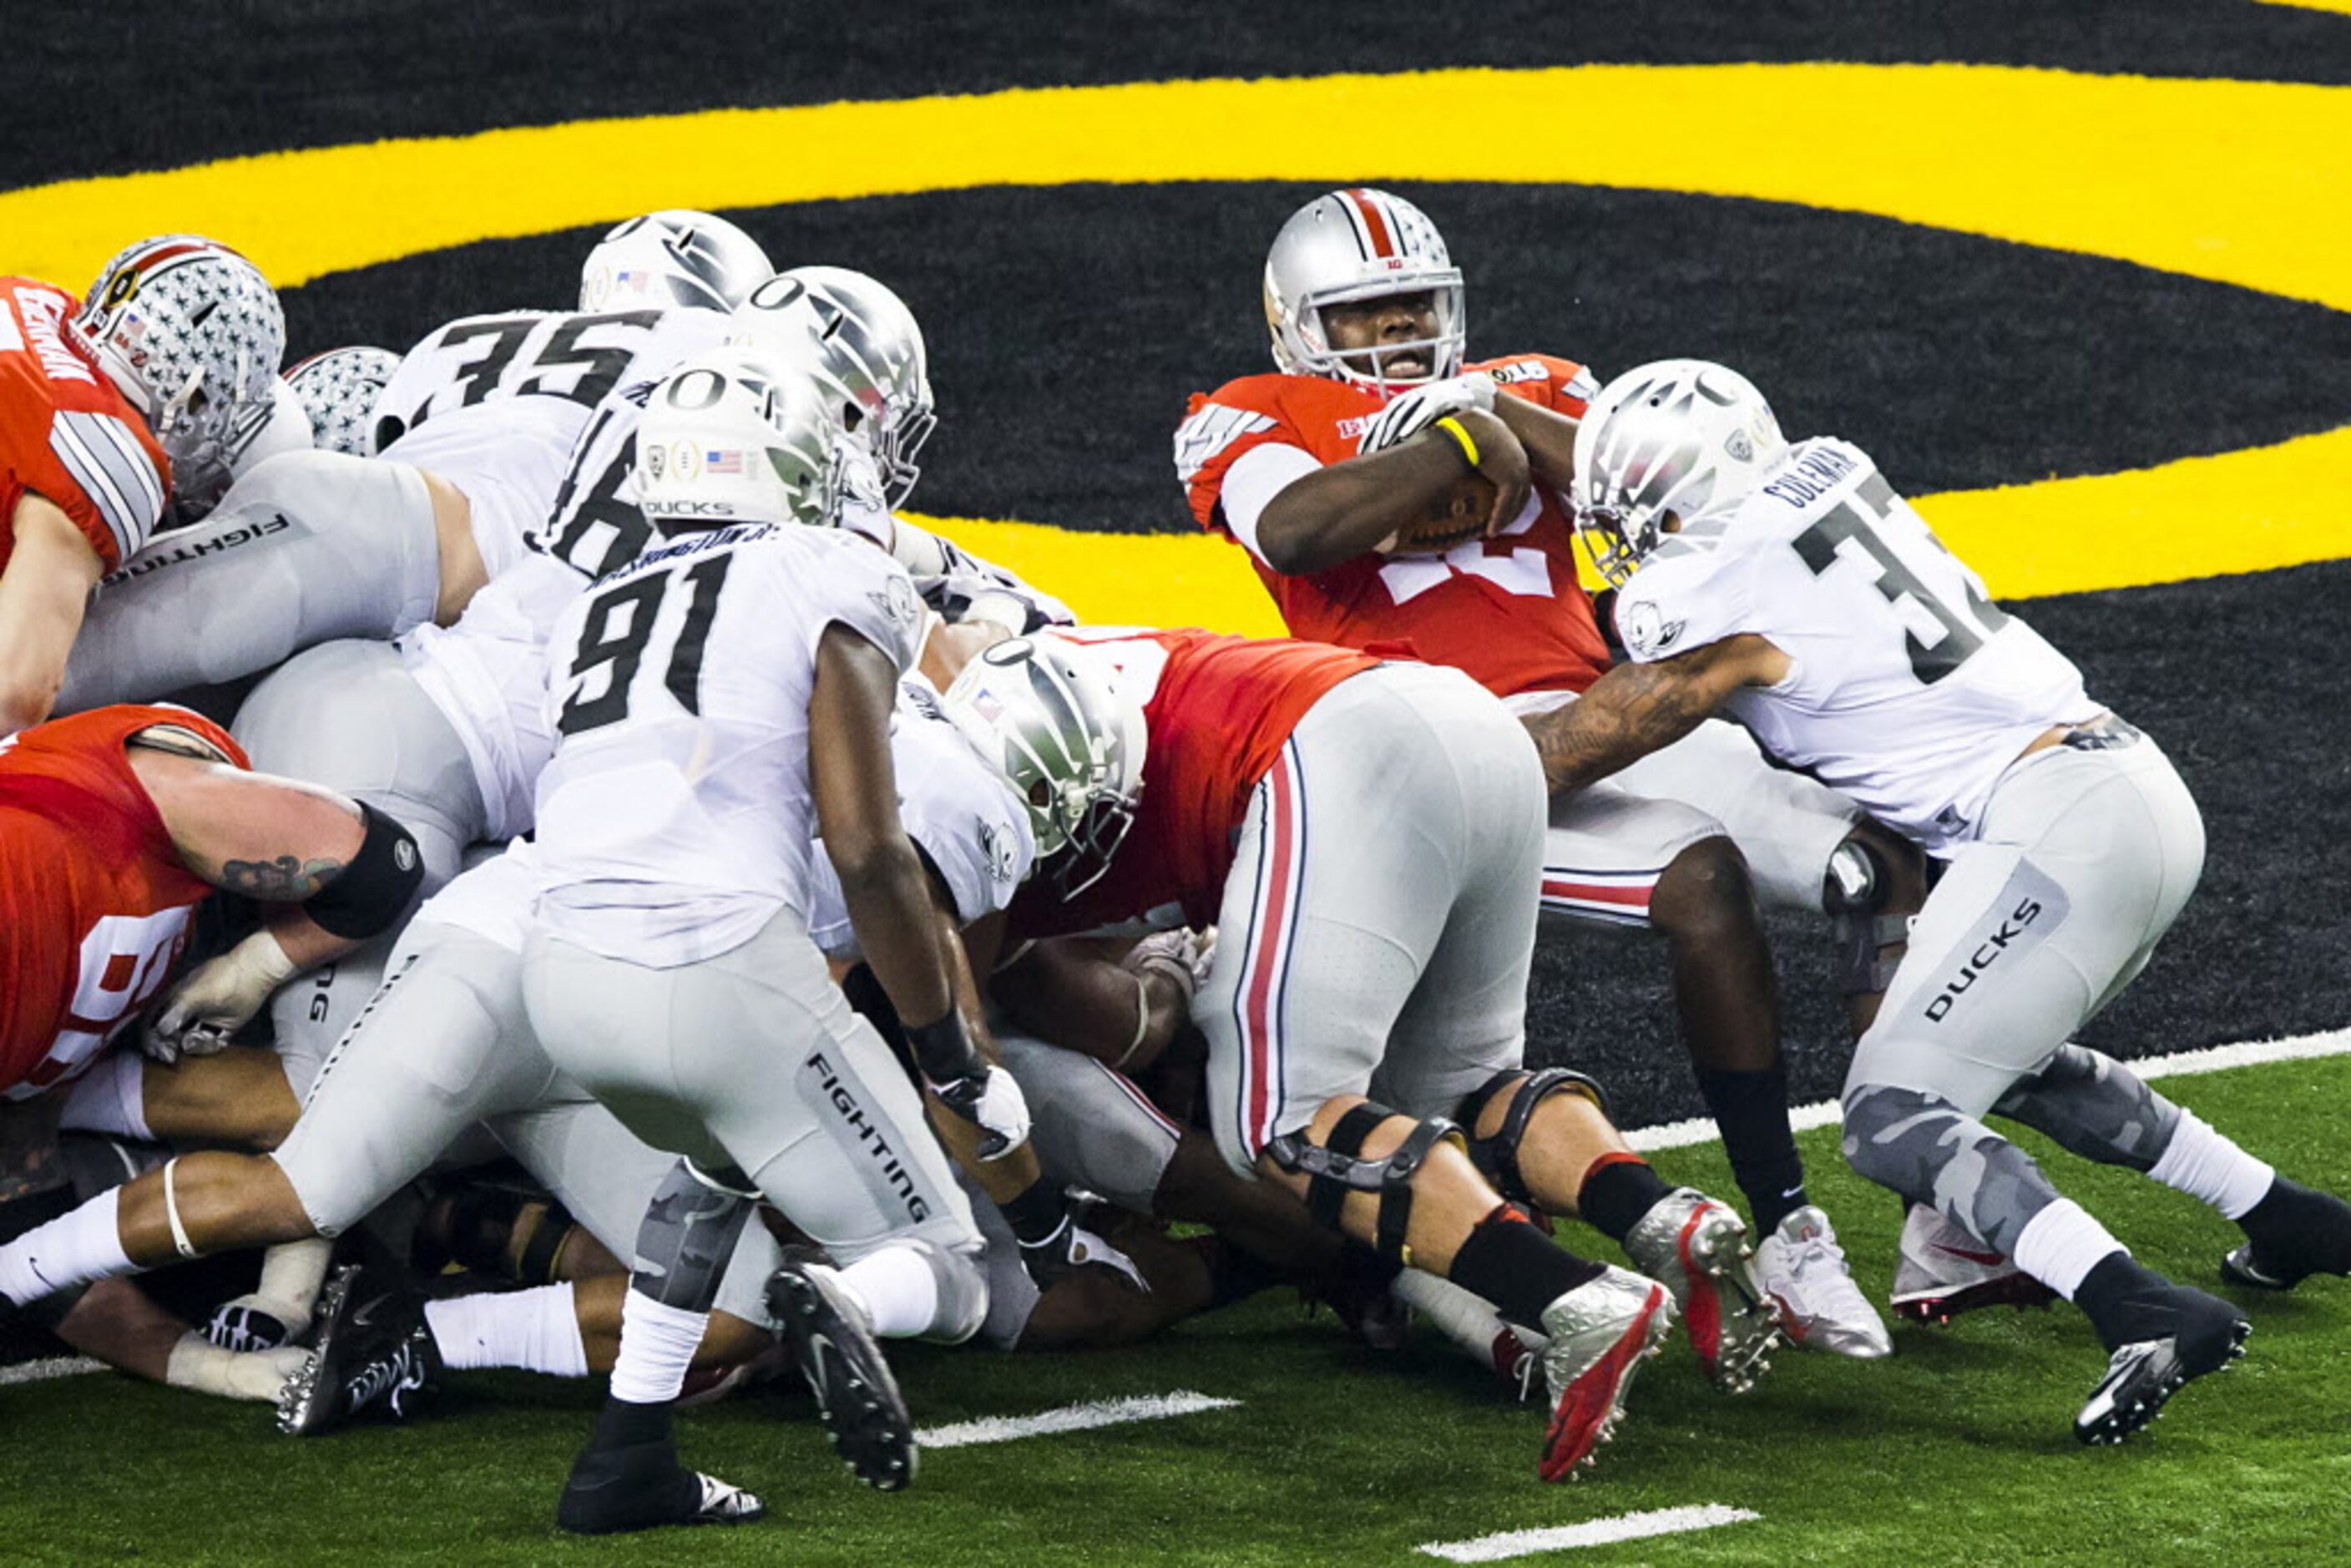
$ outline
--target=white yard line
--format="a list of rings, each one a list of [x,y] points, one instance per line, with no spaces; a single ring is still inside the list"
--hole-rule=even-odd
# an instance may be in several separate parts
[[[1186,1393],[1149,1399],[1111,1401],[1024,1418],[958,1424],[919,1436],[925,1446],[950,1447],[1177,1415],[1235,1403]],[[2138,1060],[2128,1063],[2139,1076],[2151,1079],[2193,1075],[2258,1064],[2351,1054],[2351,1028],[2297,1037],[2218,1046]],[[1718,1134],[1710,1119],[1692,1119],[1627,1132],[1628,1142],[1640,1152],[1679,1148],[1714,1141]],[[84,1358],[57,1358],[0,1367],[0,1386],[32,1383],[102,1370],[99,1363]],[[1792,1110],[1791,1122],[1798,1132],[1836,1124],[1841,1118],[1836,1102],[1823,1102]],[[1187,1400],[1199,1402],[1176,1408],[1102,1416],[1102,1410]],[[1081,1416],[1064,1425],[1029,1427],[1028,1423]],[[1002,1436],[967,1434],[1001,1427],[1019,1427]]]
[[[2351,1028],[2297,1037],[2223,1045],[2135,1060],[2126,1063],[2138,1077],[2150,1080],[2192,1075],[2279,1061],[2320,1058],[2351,1053]],[[1715,1141],[1718,1134],[1711,1119],[1697,1118],[1627,1132],[1627,1140],[1635,1149],[1645,1152],[1680,1148]],[[1841,1119],[1839,1103],[1831,1100],[1792,1109],[1791,1124],[1799,1132],[1838,1124]]]
[[[1638,1539],[1704,1530],[1761,1518],[1754,1511],[1713,1503],[1635,1512],[1573,1525],[1504,1532],[1456,1542],[1422,1544],[1419,1552],[1459,1563],[1489,1563],[1537,1553],[1610,1544]]]
[[[1006,1442],[1031,1437],[1079,1431],[1123,1424],[1160,1419],[1238,1406],[1240,1401],[1185,1391],[1161,1396],[1124,1397],[1088,1402],[1024,1416],[989,1417],[917,1431],[918,1448],[928,1450]]]
[[[103,1364],[96,1360],[83,1357],[68,1357],[35,1360],[0,1367],[0,1386],[38,1382],[104,1370]]]

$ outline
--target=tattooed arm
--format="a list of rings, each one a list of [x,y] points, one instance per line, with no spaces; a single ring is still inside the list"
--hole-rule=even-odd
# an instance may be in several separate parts
[[[1786,654],[1762,637],[1741,633],[1667,660],[1617,665],[1570,705],[1525,719],[1541,758],[1552,792],[1578,789],[1617,771],[1688,734],[1740,687],[1772,685],[1784,678],[1792,666]]]
[[[339,794],[295,780],[250,772],[177,746],[164,746],[169,733],[144,732],[134,740],[128,756],[189,872],[215,886],[271,905],[265,925],[296,969],[308,969],[342,956],[358,944],[325,932],[298,907],[338,878],[360,850],[366,831],[357,805]]]

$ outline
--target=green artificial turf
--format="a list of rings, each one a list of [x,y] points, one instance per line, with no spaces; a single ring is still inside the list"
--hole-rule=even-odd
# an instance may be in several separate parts
[[[1586,1482],[1545,1487],[1531,1473],[1541,1423],[1424,1328],[1405,1353],[1374,1356],[1273,1293],[1130,1351],[1031,1358],[905,1345],[894,1358],[923,1424],[1024,1415],[1086,1399],[1188,1390],[1243,1401],[1238,1407],[1097,1431],[931,1453],[911,1491],[883,1497],[846,1479],[796,1393],[745,1395],[683,1420],[685,1457],[766,1496],[771,1518],[746,1528],[580,1542],[551,1528],[554,1495],[600,1396],[596,1387],[504,1375],[457,1379],[432,1420],[299,1443],[275,1436],[265,1413],[99,1375],[0,1389],[13,1474],[0,1502],[0,1562],[254,1563],[640,1562],[964,1564],[1426,1563],[1416,1545],[1703,1502],[1754,1510],[1760,1521],[1575,1552],[1574,1562],[2287,1563],[2339,1558],[2351,1532],[2351,1282],[2314,1280],[2294,1295],[2250,1301],[2257,1329],[2245,1364],[2186,1389],[2161,1425],[2117,1450],[2077,1448],[2069,1418],[2104,1364],[2089,1328],[2073,1311],[1980,1312],[1944,1330],[1898,1329],[1896,1358],[1874,1365],[1787,1352],[1752,1396],[1728,1401],[1708,1389],[1678,1339],[1641,1376],[1626,1427]],[[2351,1190],[2351,1164],[2332,1110],[2351,1094],[2351,1058],[2258,1066],[2175,1082],[2176,1097],[2304,1181]],[[2092,1168],[2035,1143],[2050,1171],[2156,1269],[2207,1286],[2234,1229],[2189,1200],[2124,1172]],[[1817,1196],[1837,1218],[1872,1292],[1884,1289],[1898,1217],[1891,1201],[1848,1175],[1827,1132],[1805,1139]],[[1711,1145],[1661,1155],[1667,1177],[1729,1190],[1719,1150]]]

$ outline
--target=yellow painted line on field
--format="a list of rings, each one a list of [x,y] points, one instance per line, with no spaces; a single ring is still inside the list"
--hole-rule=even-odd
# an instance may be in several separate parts
[[[1077,182],[1433,180],[1586,183],[1791,201],[2100,256],[2351,308],[2351,89],[2289,84],[2094,76],[1999,67],[1805,65],[1613,67],[1123,85],[599,121],[283,153],[0,193],[1,269],[77,282],[140,228],[213,233],[244,247],[282,285],[465,243],[607,222],[657,206],[733,208],[945,189]],[[2351,554],[2351,450],[2339,432],[2282,446],[2110,476],[1925,498],[1920,506],[2002,593],[2014,595],[2134,585]],[[956,536],[1037,577],[1092,618],[1273,629],[1271,611],[1238,551],[1207,537],[1113,536],[1008,523],[950,522]],[[1430,135],[1429,126],[1510,126],[1511,134]]]
[[[2343,15],[2351,16],[2351,0],[2257,0],[2257,3],[2303,9],[2317,10]]]
[[[2351,426],[2266,447],[2175,462],[2143,470],[1933,496],[1916,503],[1950,549],[1980,570],[1996,597],[2024,597],[2140,585],[2278,568],[2351,556]]]
[[[89,275],[138,225],[206,231],[247,248],[281,285],[469,241],[575,227],[661,206],[739,207],[986,185],[1106,182],[1411,179],[1596,183],[1767,198],[1837,208],[2103,256],[2332,304],[2350,306],[2351,91],[2306,85],[2116,77],[1982,66],[1802,64],[1682,67],[1612,66],[1135,84],[607,120],[264,155],[162,172],[72,182],[0,194],[12,268],[71,280]]]

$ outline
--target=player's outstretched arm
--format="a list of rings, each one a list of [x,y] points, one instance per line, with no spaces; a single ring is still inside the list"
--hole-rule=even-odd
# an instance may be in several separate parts
[[[1138,1074],[1163,1054],[1190,1020],[1189,1004],[1197,982],[1179,960],[1153,961],[1153,955],[1169,951],[1162,938],[1149,952],[1130,946],[1123,959],[1099,939],[1073,936],[1034,942],[991,977],[988,991],[1022,1030],[1049,1044],[1092,1056],[1122,1071]]]
[[[889,735],[898,673],[887,654],[861,635],[837,623],[820,640],[810,713],[811,791],[820,834],[841,884],[845,906],[867,964],[903,1021],[914,1056],[927,1083],[947,1107],[987,1134],[978,1151],[983,1158],[1001,1157],[1026,1141],[1028,1113],[1008,1075],[989,1064],[974,1041],[975,1024],[956,1004],[954,980],[959,957],[932,904],[926,873],[901,822]]]
[[[1258,523],[1257,543],[1266,563],[1287,576],[1320,572],[1364,554],[1390,537],[1425,520],[1473,467],[1497,485],[1496,516],[1513,516],[1523,500],[1529,470],[1527,454],[1507,426],[1494,415],[1470,408],[1455,415],[1479,455],[1473,465],[1460,443],[1445,431],[1431,429],[1381,451],[1323,466],[1288,484],[1266,505]]]
[[[167,1061],[183,1050],[217,1050],[251,1017],[276,987],[294,975],[340,957],[405,916],[423,877],[422,859],[412,836],[397,821],[340,794],[296,780],[246,771],[199,754],[166,727],[133,736],[129,758],[187,870],[212,885],[270,905],[262,929],[182,980],[149,1032],[149,1049]]]
[[[14,537],[13,553],[0,577],[0,737],[47,719],[64,677],[68,657],[78,632],[91,591],[102,573],[102,563],[93,546],[61,508],[39,496],[28,493],[21,497],[9,522]]]
[[[1787,656],[1764,638],[1743,632],[1664,661],[1617,665],[1572,704],[1525,720],[1541,758],[1549,788],[1555,793],[1590,784],[1687,735],[1740,686],[1775,685],[1791,668]]]

